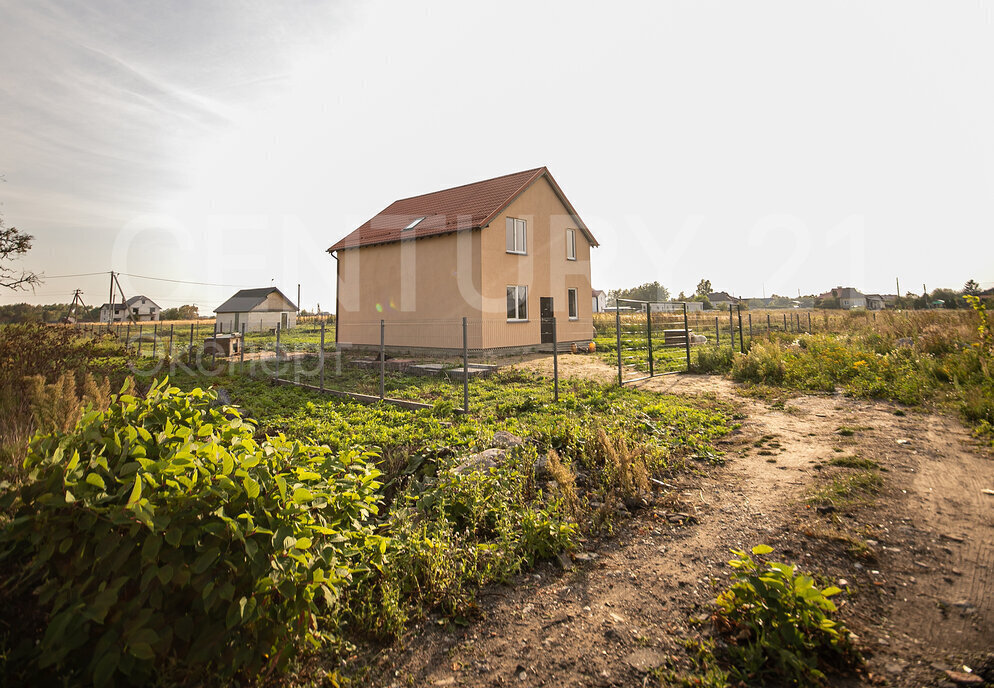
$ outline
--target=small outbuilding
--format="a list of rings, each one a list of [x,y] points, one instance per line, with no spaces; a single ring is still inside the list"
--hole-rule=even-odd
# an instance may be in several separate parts
[[[295,327],[297,318],[297,306],[292,302],[276,287],[261,288],[240,290],[214,310],[219,332],[241,332],[243,328],[247,332],[274,330],[278,327],[283,330]]]
[[[605,312],[607,304],[607,294],[602,290],[596,290],[592,289],[592,313],[598,313]]]

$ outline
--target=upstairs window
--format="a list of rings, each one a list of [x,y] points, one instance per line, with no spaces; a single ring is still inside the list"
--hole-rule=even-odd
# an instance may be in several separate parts
[[[568,289],[568,316],[570,320],[574,320],[578,319],[578,291],[575,287]]]
[[[409,230],[414,228],[424,220],[427,219],[423,216],[415,219],[406,226],[405,225],[404,230]]]
[[[522,254],[527,254],[527,239],[526,220],[511,218],[506,218],[506,249],[507,253]]]
[[[514,285],[516,286],[507,286],[506,296],[507,312],[507,321],[527,321],[527,286]]]
[[[568,260],[576,260],[576,248],[575,229],[566,229],[566,256]]]

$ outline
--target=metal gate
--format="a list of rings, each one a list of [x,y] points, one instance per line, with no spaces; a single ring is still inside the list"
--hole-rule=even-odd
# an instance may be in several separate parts
[[[619,385],[666,374],[687,371],[690,366],[690,350],[693,343],[693,333],[689,326],[687,312],[687,304],[683,302],[658,302],[617,299],[615,306],[615,338]]]

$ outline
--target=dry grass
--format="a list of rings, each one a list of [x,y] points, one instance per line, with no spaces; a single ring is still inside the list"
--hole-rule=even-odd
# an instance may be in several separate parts
[[[649,481],[649,473],[644,457],[630,450],[623,436],[613,441],[602,428],[597,428],[593,451],[597,463],[603,466],[608,490],[615,493],[630,507],[637,505],[650,488]]]

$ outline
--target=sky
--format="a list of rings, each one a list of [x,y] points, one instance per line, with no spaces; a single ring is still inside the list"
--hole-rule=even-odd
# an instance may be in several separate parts
[[[0,302],[65,303],[77,287],[91,306],[108,300],[108,270],[119,271],[125,292],[147,294],[165,308],[193,302],[206,314],[239,287],[278,286],[308,309],[334,309],[335,261],[324,250],[396,199],[546,165],[601,245],[592,253],[592,286],[605,290],[658,280],[676,294],[708,278],[715,289],[742,296],[811,294],[844,285],[876,293],[953,287],[972,279],[994,287],[994,7],[982,2],[496,2],[201,2],[0,0],[0,217],[36,238],[19,266],[47,275],[34,292],[0,293]]]

